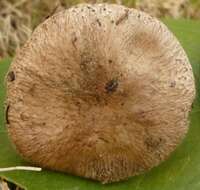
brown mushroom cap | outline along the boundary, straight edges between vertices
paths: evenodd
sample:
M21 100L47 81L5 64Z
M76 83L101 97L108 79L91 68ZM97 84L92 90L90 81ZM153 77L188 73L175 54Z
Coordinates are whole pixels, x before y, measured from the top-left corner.
M167 158L182 140L188 130L188 116L195 94L194 77L187 57L182 47L166 26L156 19L142 12L117 5L101 4L81 4L54 15L38 26L30 39L26 44L17 54L10 68L7 79L7 123L9 134L19 153L27 160L37 165L54 170L63 171L77 175L98 180L104 183L116 181L138 174L155 166Z

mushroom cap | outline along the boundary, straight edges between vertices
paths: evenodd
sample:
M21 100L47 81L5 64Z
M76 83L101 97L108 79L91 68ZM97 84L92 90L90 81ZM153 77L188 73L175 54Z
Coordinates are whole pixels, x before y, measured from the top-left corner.
M182 140L188 129L188 116L195 94L194 79L191 66L183 49L172 33L168 30L166 26L156 19L142 12L119 5L109 4L82 4L60 12L46 20L36 28L31 37L25 45L17 54L11 65L7 78L7 124L10 137L20 155L25 159L36 165L54 170L67 172L76 175L97 180L106 183L121 180L139 174L156 166L162 161L166 159Z

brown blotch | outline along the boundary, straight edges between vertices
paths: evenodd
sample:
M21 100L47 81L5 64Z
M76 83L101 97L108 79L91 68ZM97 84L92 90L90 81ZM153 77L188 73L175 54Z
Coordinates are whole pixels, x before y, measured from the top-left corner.
M129 9L125 9L125 13L119 17L119 18L116 22L115 24L118 25L123 21L126 19L128 19Z
M11 70L8 74L8 81L11 82L15 80L15 73L12 71Z
M129 47L130 50L132 46L132 44L135 44L135 47L138 48L144 49L144 51L159 51L160 49L160 47L158 39L156 37L145 32L141 32L137 34L127 43L129 43L127 47Z

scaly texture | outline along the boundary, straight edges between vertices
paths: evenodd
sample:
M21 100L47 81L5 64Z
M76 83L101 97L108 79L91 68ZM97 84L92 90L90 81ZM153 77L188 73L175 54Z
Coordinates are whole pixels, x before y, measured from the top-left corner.
M177 40L161 22L142 12L117 5L99 4L81 4L52 16L36 28L31 38L16 56L7 75L7 102L6 117L9 134L19 153L27 160L37 165L54 170L63 171L77 175L98 180L105 183L121 180L150 169L166 159L181 141L187 131L188 125L188 116L195 93L194 80L191 67L184 51Z

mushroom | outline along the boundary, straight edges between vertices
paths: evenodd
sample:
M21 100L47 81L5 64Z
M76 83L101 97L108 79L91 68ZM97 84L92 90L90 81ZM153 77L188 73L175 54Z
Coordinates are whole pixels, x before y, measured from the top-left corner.
M168 158L170 154L183 139L188 129L188 117L195 94L194 79L191 66L185 53L179 42L163 23L145 13L119 5L111 4L81 4L53 15L37 27L24 47L18 52L11 65L7 77L7 107L6 116L9 135L16 149L23 158L35 165L50 169L64 172L100 181L106 183L122 180L149 170Z

